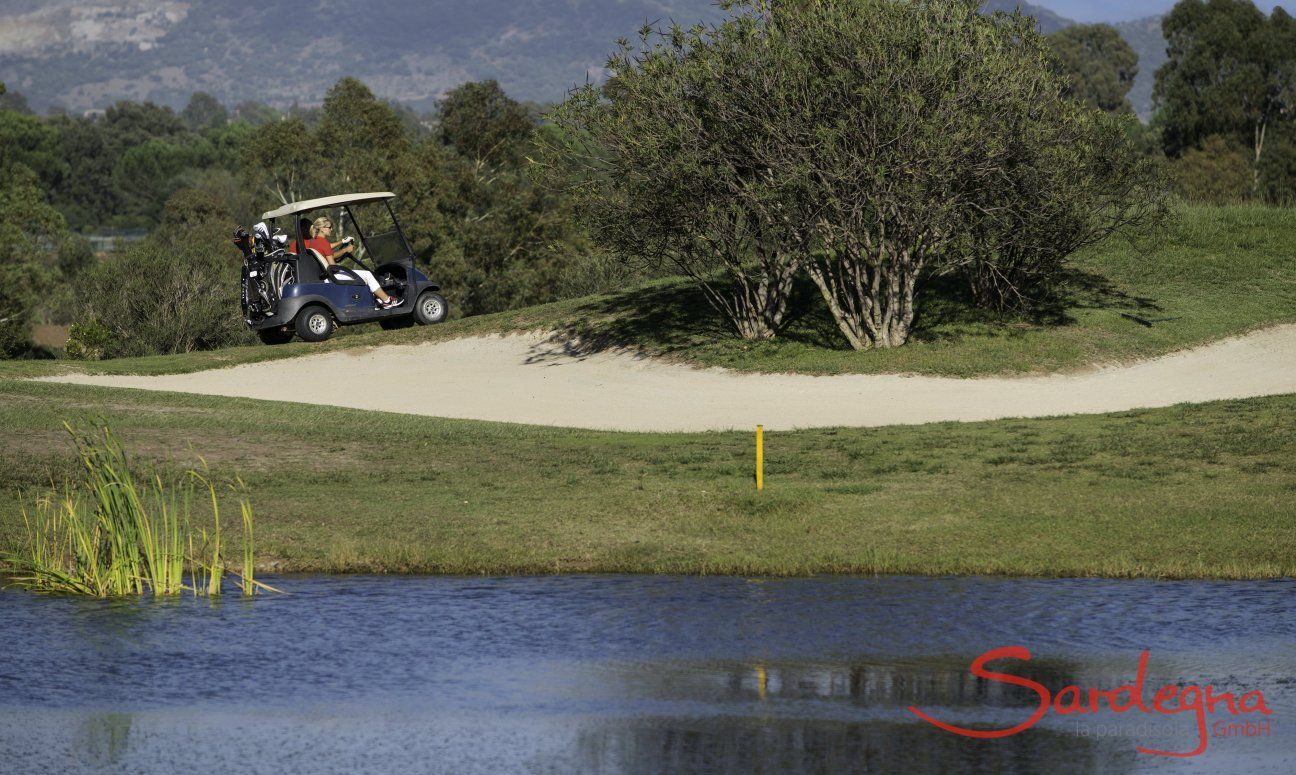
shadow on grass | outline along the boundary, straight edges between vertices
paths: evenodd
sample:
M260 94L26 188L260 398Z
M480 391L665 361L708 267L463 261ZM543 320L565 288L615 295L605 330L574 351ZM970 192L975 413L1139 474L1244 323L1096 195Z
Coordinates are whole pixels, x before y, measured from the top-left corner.
M565 356L580 357L611 349L649 350L664 354L681 353L702 346L741 342L695 283L680 278L618 292L576 307L573 318L558 328ZM1024 336L1032 328L1068 326L1076 322L1071 312L1081 309L1106 309L1145 326L1157 321L1148 321L1141 315L1162 310L1152 299L1126 294L1101 275L1073 268L1058 286L1058 291L1027 313L1004 315L977 306L966 283L957 277L932 278L921 292L912 340L920 342L951 342L983 336L1008 337ZM850 350L815 285L803 276L796 281L789 306L790 314L778 339L813 348L845 352Z
M567 342L567 355L586 355L610 349L647 349L667 353L684 351L700 345L735 336L734 332L710 305L700 287L681 278L614 293L577 307L571 320L561 326L558 332Z
M1000 313L978 306L967 283L957 276L934 278L926 287L919 303L913 338L917 341L934 342L951 342L973 337L991 335L1011 338L1023 336L1032 329L1065 327L1077 323L1073 313L1078 310L1107 310L1145 326L1161 321L1148 321L1141 315L1162 310L1152 298L1131 295L1119 289L1105 276L1072 267L1061 279L1053 292L1023 311Z

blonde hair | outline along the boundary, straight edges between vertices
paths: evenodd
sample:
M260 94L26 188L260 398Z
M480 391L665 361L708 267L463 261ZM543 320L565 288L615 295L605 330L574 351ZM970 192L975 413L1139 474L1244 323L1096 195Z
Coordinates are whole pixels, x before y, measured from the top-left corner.
M325 224L331 227L333 226L333 221L327 216L318 217L312 224L311 231L311 238L319 237L323 230Z

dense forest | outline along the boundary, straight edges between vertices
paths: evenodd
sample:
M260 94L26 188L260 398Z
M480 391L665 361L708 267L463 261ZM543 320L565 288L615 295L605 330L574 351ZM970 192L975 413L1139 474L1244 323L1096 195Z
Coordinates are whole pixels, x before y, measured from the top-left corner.
M22 100L9 92L0 115L0 164L5 180L0 197L26 203L26 209L0 207L6 238L5 273L23 276L20 283L5 283L14 331L26 320L67 324L90 316L103 321L114 301L160 293L165 281L215 289L237 308L237 261L228 237L236 222L247 226L284 201L344 191L391 190L398 194L403 224L417 246L419 261L443 282L459 314L479 314L551 300L560 295L592 292L606 286L600 256L568 217L563 200L530 179L527 159L544 127L536 108L510 99L494 81L468 83L446 93L434 118L378 99L363 83L346 77L335 84L320 107L280 113L262 104L243 103L230 110L206 93L197 93L180 112L150 103L119 102L101 115L39 117L23 110ZM143 243L96 262L82 234L133 228L151 233ZM122 327L113 355L211 346L213 337L198 335L164 348L150 337L128 336ZM236 325L214 339L224 343L241 339ZM23 349L15 333L6 349L11 357ZM180 251L168 260L157 255L159 245ZM174 325L158 317L157 327Z
M157 257L160 244L221 258L194 258L214 287L233 286L234 268L221 243L235 222L250 225L259 213L283 201L348 190L394 190L423 266L443 281L458 314L480 314L601 290L634 278L607 259L573 217L563 186L532 174L537 153L561 130L546 117L550 107L513 100L496 81L470 81L444 93L429 112L381 99L362 81L344 76L333 84L321 105L280 110L256 100L227 105L206 92L193 93L181 111L150 102L121 101L101 112L36 114L12 88L0 95L0 347L8 357L32 352L26 335L28 324L86 322L125 291L121 279L138 274L129 261L169 263ZM1141 68L1138 54L1114 28L1104 25L1067 26L1047 35L1053 67L1068 85L1068 97L1096 111L1127 117L1127 131L1142 152L1162 165L1178 194L1192 201L1225 203L1249 199L1288 205L1296 194L1296 21L1281 8L1266 16L1248 0L1182 0L1163 21L1168 61L1155 72L1156 113L1149 124L1135 120L1129 96ZM84 236L115 229L132 229L153 234L140 247L97 260ZM198 336L165 345L141 336L119 346L116 354L197 348L240 339L236 325L219 338Z

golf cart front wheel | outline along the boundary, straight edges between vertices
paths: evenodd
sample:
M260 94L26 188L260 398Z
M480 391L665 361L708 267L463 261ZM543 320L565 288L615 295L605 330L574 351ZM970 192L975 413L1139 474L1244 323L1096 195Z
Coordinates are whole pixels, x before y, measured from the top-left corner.
M419 296L413 314L416 322L422 325L429 325L443 322L448 314L448 306L446 300L439 294L428 290Z
M295 326L297 333L305 342L321 342L330 338L334 333L335 325L332 315L328 310L320 306L310 306L300 312L295 319Z
M293 337L293 330L281 327L258 330L257 334L261 342L267 345L280 345L288 343Z

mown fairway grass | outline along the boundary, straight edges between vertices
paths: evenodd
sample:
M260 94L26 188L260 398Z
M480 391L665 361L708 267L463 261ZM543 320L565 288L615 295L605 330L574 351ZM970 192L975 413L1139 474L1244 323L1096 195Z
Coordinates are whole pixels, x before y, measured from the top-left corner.
M1067 302L1041 321L991 321L959 300L956 286L927 294L913 342L895 351L851 352L824 312L813 288L800 287L798 309L805 310L776 341L748 344L728 335L696 289L682 280L664 280L608 296L582 298L493 315L457 320L440 326L388 332L366 325L321 346L297 342L283 347L245 347L173 357L127 359L89 364L50 362L0 362L0 376L37 376L71 370L144 374L179 373L346 348L435 341L469 335L537 330L554 331L583 340L585 348L628 347L704 365L751 371L816 373L915 373L956 376L1049 372L1149 357L1243 333L1266 325L1296 321L1296 210L1248 206L1220 208L1180 208L1164 236L1137 246L1116 238L1078 256Z
M61 422L108 422L144 462L176 475L204 456L218 476L243 475L258 513L259 562L277 570L479 573L607 571L734 574L949 573L1259 578L1296 574L1296 396L1088 417L860 430L821 430L767 435L767 492L754 492L750 434L616 434L422 418L321 407L25 382L15 379L73 369L142 374L174 373L350 348L526 330L553 330L582 339L587 348L632 347L696 363L748 370L823 373L909 372L965 376L1053 371L1153 356L1296 318L1296 210L1237 207L1183 209L1167 235L1148 251L1114 240L1080 257L1070 300L1053 323L986 321L949 293L931 297L912 345L892 352L850 353L821 314L804 315L777 341L753 345L717 333L717 323L696 291L680 281L662 281L611 296L582 299L392 333L369 327L322 345L235 348L207 353L86 364L0 362L0 552L18 540L20 489L28 496L74 472Z
M0 380L0 551L12 547L20 532L19 490L30 496L75 471L61 422L110 423L141 466L176 475L202 454L217 478L244 477L258 516L258 561L263 569L314 571L480 573L626 572L731 574L896 573L1260 578L1296 576L1296 395L1091 417L767 434L767 491L754 492L752 435L731 433L675 435L601 433L449 420L255 401Z

